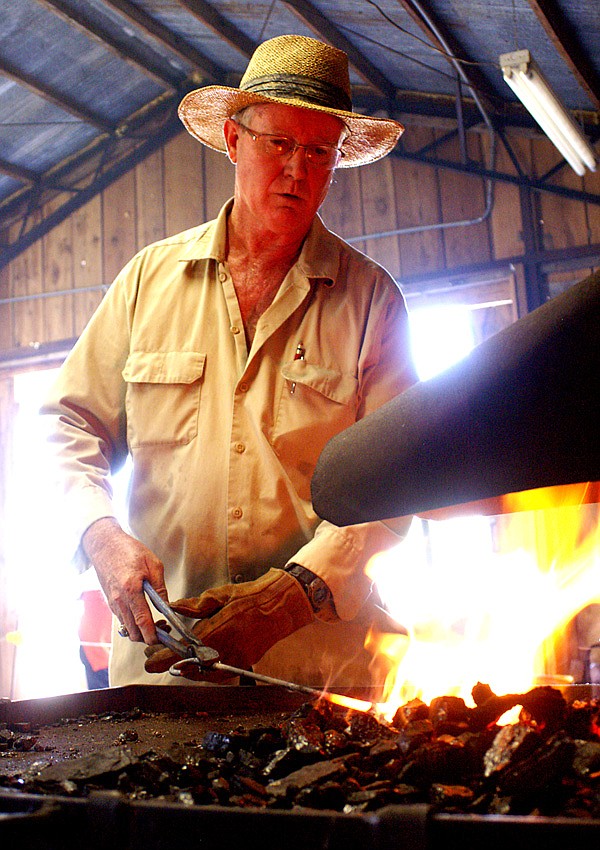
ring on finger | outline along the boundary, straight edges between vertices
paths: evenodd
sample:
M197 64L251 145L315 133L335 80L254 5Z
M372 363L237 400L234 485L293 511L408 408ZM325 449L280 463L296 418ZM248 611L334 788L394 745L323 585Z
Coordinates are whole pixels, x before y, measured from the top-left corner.
M124 624L121 623L118 629L118 635L125 638L129 637L129 632L127 628Z

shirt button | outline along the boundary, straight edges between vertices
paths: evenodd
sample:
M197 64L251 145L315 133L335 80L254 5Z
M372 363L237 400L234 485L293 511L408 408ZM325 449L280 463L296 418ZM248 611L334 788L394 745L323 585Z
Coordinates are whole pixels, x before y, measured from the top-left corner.
M230 332L234 335L236 335L240 333L240 328L237 326L234 325L230 327Z
M233 581L234 583L238 584L243 582L244 581L244 577L242 574L238 574L234 576Z
M232 514L234 518L238 519L242 517L243 516L243 512L241 508L237 507L232 510Z
M246 449L245 444L241 442L239 442L235 444L235 451L240 454L244 453Z
M239 390L241 393L245 393L248 391L248 387L249 388L247 383L244 382L239 385Z

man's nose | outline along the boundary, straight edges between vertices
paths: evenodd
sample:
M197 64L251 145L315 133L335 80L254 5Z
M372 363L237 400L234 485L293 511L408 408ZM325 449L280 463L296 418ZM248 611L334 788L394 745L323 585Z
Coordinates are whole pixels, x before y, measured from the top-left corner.
M306 152L305 148L301 146L297 146L285 163L285 170L287 173L300 174L305 174L307 171L307 165Z

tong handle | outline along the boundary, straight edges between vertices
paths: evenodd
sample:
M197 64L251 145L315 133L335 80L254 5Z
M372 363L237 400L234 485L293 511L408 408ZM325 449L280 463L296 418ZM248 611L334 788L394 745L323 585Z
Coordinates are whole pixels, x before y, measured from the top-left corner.
M193 649L189 644L185 644L181 641L172 636L166 628L162 628L159 624L155 626L157 636L160 643L183 658L189 658L193 657Z
M199 643L198 639L184 623L168 603L163 600L147 579L143 580L143 589L155 607L177 631L191 643Z

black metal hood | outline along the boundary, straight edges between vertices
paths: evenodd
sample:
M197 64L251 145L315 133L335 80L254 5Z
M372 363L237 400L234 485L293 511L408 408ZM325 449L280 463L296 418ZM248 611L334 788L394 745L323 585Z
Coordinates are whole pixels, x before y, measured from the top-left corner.
M340 525L390 518L535 488L600 479L600 272L595 273L479 345L467 358L436 377L417 384L328 442L317 464L312 483L313 504L319 516Z

